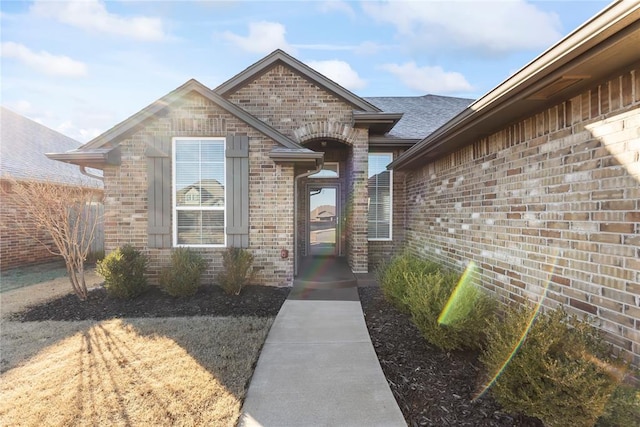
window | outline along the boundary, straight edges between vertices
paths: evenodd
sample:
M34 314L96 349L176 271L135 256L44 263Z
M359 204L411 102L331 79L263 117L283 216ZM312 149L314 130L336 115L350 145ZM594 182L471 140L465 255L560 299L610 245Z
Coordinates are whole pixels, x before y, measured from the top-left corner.
M392 171L387 170L386 167L394 159L392 153L370 153L368 159L368 240L391 240L392 235L391 231L392 219Z
M174 203L173 240L175 246L194 246L198 247L217 246L225 246L225 138L173 138L173 179Z
M320 171L316 173L309 176L309 178L339 178L339 162L326 162Z

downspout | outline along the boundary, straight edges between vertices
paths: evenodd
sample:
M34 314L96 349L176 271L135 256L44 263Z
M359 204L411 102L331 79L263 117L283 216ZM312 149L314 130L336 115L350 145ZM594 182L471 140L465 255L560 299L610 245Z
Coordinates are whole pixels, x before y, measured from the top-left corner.
M298 212L297 205L298 207L298 183L299 179L304 178L321 171L324 162L322 159L321 162L317 164L315 170L308 171L299 175L295 176L294 181L294 278L298 275Z
M103 182L104 182L104 180L103 176L92 174L86 170L85 166L79 166L80 172L84 175L94 179L97 179Z

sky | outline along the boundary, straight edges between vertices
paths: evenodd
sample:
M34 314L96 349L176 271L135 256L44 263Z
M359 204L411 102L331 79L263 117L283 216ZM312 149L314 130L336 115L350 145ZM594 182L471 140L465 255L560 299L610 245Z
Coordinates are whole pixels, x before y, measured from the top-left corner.
M213 89L276 49L281 49L360 96L418 96L429 94L478 99L606 7L610 1L445 0L441 1L164 1L157 0L117 1L90 0L82 1L23 1L1 0L0 5L0 101L3 106L84 143L121 122L192 78Z

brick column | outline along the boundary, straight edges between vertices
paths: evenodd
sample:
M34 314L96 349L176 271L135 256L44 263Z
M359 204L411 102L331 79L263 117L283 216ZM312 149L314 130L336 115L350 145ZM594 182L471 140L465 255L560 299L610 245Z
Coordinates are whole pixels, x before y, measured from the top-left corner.
M367 225L368 211L368 182L367 178L368 164L368 136L366 130L359 129L358 137L353 142L350 156L348 161L349 167L346 228L348 262L353 272L360 273L368 271L368 229Z

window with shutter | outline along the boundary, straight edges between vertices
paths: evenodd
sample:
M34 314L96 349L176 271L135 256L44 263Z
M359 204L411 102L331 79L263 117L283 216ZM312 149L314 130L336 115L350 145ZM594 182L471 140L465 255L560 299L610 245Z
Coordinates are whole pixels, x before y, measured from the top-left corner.
M387 170L386 167L394 159L392 153L370 153L368 159L368 240L392 240L392 198L393 178L392 171Z
M209 247L221 247L226 246L225 222L226 198L225 150L226 138L183 138L173 138L173 202L174 206L173 237L174 246Z

